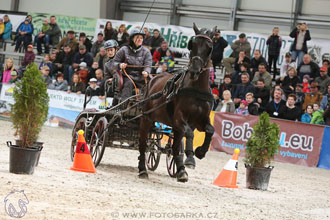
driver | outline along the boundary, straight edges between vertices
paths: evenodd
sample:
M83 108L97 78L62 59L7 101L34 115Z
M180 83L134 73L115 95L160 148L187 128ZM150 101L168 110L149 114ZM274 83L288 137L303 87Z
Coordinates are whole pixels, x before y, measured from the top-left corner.
M141 87L145 82L145 78L147 78L151 72L152 58L150 51L146 48L142 46L143 41L144 37L144 31L138 28L134 28L130 33L130 37L129 44L122 47L117 53L114 58L112 65L112 69L115 70L123 69L123 87L121 96L121 100L123 101L131 96L134 86L132 82L129 78L130 77L133 80L137 87ZM148 66L146 67L128 67L128 65ZM125 70L129 77L127 77L124 72Z

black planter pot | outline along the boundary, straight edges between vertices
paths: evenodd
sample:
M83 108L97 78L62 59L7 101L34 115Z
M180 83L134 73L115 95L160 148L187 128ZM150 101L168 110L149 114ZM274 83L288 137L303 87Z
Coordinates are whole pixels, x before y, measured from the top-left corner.
M34 145L36 147L41 147L42 150L43 147L43 142L35 142ZM39 161L41 152L41 149L40 151L38 151L37 159L36 161L36 165L34 166L38 166ZM21 146L21 140L17 139L15 141L17 146Z
M25 148L20 147L16 145L11 145L13 144L9 141L8 140L7 145L9 148L9 171L10 173L21 174L30 174L30 175L34 173L34 169L36 165L38 154L40 155L40 151L42 150L42 147L38 146Z
M246 187L250 189L263 190L267 190L270 178L271 171L275 167L271 166L263 168L259 168L253 167L249 165L245 164L246 170Z

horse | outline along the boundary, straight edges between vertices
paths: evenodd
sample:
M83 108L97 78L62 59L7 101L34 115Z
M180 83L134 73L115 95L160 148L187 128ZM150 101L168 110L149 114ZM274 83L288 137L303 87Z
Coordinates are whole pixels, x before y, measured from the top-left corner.
M176 177L178 182L184 182L188 181L188 174L185 170L185 166L183 162L183 157L180 153L181 140L185 135L186 139L186 154L190 151L190 157L196 156L199 159L204 158L207 152L214 132L214 128L210 123L209 115L213 104L213 97L210 92L209 83L209 68L211 65L210 58L213 46L212 39L216 30L215 26L212 31L204 28L199 30L194 22L193 27L196 36L189 42L190 56L190 60L187 69L180 79L175 84L176 93L172 97L171 101L164 105L168 97L164 95L156 99L150 100L143 105L143 112L150 111L141 118L139 132L139 149L138 166L140 178L148 178L145 162L145 154L147 146L147 140L149 132L155 122L159 122L171 126L173 131L174 137L172 149L173 157L177 167L177 172ZM152 78L148 84L144 94L145 99L162 91L166 87L167 83L173 76L173 74L167 73L163 73ZM193 152L193 132L196 128L205 132L205 138L203 144Z

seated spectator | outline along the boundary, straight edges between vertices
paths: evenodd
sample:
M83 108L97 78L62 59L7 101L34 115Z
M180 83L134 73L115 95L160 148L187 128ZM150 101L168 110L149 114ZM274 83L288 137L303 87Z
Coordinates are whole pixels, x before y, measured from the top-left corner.
M326 110L330 105L330 85L328 85L327 89L327 93L325 94L324 95L322 99L320 107L322 110Z
M249 66L251 65L251 61L250 60L247 56L245 52L246 51L241 50L243 51L240 51L239 55L235 60L234 67L235 73L238 73L240 70L240 66L244 63L250 64L249 65Z
M121 24L118 31L117 36L117 41L120 47L123 45L128 43L129 39L129 34L128 34L126 29L125 24Z
M3 72L2 73L2 78L1 80L2 84L9 83L9 82L11 79L11 73L14 71L16 71L14 66L14 62L12 58L8 58L5 63Z
M242 73L246 73L249 74L251 80L251 73L249 71L249 66L251 66L247 63L244 63L240 65L240 71L238 73L234 72L233 71L232 78L232 84L235 85L240 84L241 82L241 77Z
M63 46L63 51L60 51L56 56L56 58L53 64L53 68L55 72L58 71L62 72L64 75L65 80L66 80L70 83L71 83L70 76L73 75L73 70L72 66L75 53L74 53L68 43Z
M165 41L163 37L161 36L159 31L158 29L154 29L153 32L153 37L152 35L150 44L151 50L151 54L154 54L155 50L160 47L161 47L162 42L164 42Z
M1 18L0 19L0 39L2 39L2 36L4 32L5 28L4 20Z
M296 105L298 109L302 109L302 106L304 102L305 96L305 94L303 92L303 88L302 84L297 84L295 88L296 102L296 104L294 105Z
M153 63L154 61L155 65L159 65L159 63L163 57L166 57L166 53L169 48L168 47L168 43L165 41L164 40L161 44L161 47L157 48L153 54ZM174 60L174 55L172 52L171 55L173 58Z
M105 63L109 60L108 54L107 54L105 49L103 48L105 47L101 47L99 52L97 54L95 58L94 57L94 62L97 62L98 63L98 67L103 70L104 68Z
M58 44L56 48L56 51L57 53L60 52L60 51L64 45L68 45L71 49L74 53L75 52L77 47L78 47L79 44L75 37L75 32L73 30L69 30L67 33L67 37L64 37Z
M92 46L92 42L89 40L84 32L81 32L79 36L79 46L81 45L85 45L86 49L86 50L89 54L91 51ZM78 53L78 48L76 50Z
M35 55L33 51L33 45L28 45L27 50L25 53L22 63L22 66L25 67L29 65L30 63L34 62L35 58Z
M264 81L262 78L260 78L257 83L257 87L255 89L254 96L256 100L260 107L259 108L259 113L261 113L266 110L266 107L269 101L270 95L270 91L267 87L266 89Z
M86 91L86 93L90 96L100 96L102 95L100 91L100 87L97 84L97 79L93 78L91 78L89 82L89 85Z
M143 42L143 46L147 47L150 51L152 48L150 47L151 43L151 39L152 37L150 33L148 28L146 27L143 28L145 34Z
M299 80L296 70L292 67L291 66L288 70L287 76L286 76L282 82L282 87L287 97L290 94L295 92L296 85L298 84Z
M221 85L220 83L219 90L219 96L220 98L223 97L223 93L225 90L229 90L231 94L233 94L234 88L234 87L231 82L231 76L228 74L227 73L224 77L224 81Z
M313 106L312 104L308 104L306 108L306 112L301 116L301 122L306 123L310 124L308 123L310 123L312 118L312 114L314 110L313 111Z
M294 121L298 121L300 118L301 114L301 110L299 109L295 106L296 98L295 94L289 94L287 99L285 111L283 115L283 119L291 120Z
M303 62L299 65L297 69L298 73L298 76L301 83L305 75L309 75L310 77L314 79L320 75L320 69L318 65L312 61L310 56L309 54L305 54L303 57Z
M233 96L234 97L234 101L235 105L237 105L243 100L244 100L246 94L250 92L252 93L254 92L254 88L253 84L249 81L249 74L245 73L242 73L241 78L242 83L236 86Z
M106 41L111 40L109 39L117 40L117 31L112 27L112 23L109 21L107 21L103 32L104 34L104 41Z
M44 18L43 24L42 25L41 30L35 37L35 41L34 41L37 46L38 55L41 55L42 53L42 43L46 44L45 45L45 53L49 53L49 49L50 37L47 33L49 31L50 27L49 23L48 18Z
M98 32L97 39L93 44L91 50L91 54L92 52L94 58L96 55L104 45L105 40L104 42L104 40L103 33L100 32L99 34Z
M9 82L7 83L12 84L13 84L17 82L19 79L18 80L18 75L16 71L12 71L11 74L11 78Z
M89 68L92 66L93 62L93 58L90 53L87 52L86 47L85 45L79 45L79 52L76 52L74 56L73 63L73 68L76 70L81 62L85 62Z
M167 56L162 57L158 64L160 65L164 65L165 64L167 68L166 67L167 71L171 71L170 72L174 70L174 65L175 63L173 58L172 55L171 51L168 49L167 48L166 55ZM157 72L158 73L160 72L162 68L160 67L158 67Z
M323 60L322 62L322 66L327 68L328 72L327 70L328 76L330 76L330 61L328 60Z
M219 97L219 91L216 84L211 84L212 93L214 100L212 110L214 111L217 107L219 103L220 98Z
M25 51L26 50L28 46L31 41L31 36L33 32L32 25L31 27L30 21L27 17L22 25L21 23L21 25L18 28L16 35L16 45L14 51L15 52L17 52L22 42L23 42L24 46Z
M81 79L81 83L82 81L86 87L87 86L89 81L88 80L88 76L89 70L88 72L87 64L85 62L81 62L79 65L79 70L77 70L77 72L79 76L79 78Z
M324 110L322 110L319 108L319 104L315 103L313 105L313 109L312 118L310 123L313 124L323 125L325 124L323 116Z
M265 87L270 89L272 85L272 78L270 74L270 73L267 72L267 68L266 64L262 63L258 65L260 66L259 67L258 70L255 74L253 79L252 82L256 87L257 85L257 81L262 78L263 80L264 78L265 86Z
M51 72L52 68L52 62L50 60L50 56L49 54L45 54L43 61L40 63L39 68L40 69L42 68L40 67L47 65L49 68L51 73L52 71Z
M8 16L9 15L4 15L4 23L5 27L4 31L2 35L2 39L5 40L11 40L12 28L12 24Z
M249 114L247 106L247 102L245 100L241 100L243 101L240 101L240 105L239 106L235 111L234 113L236 114L243 115L247 115Z
M287 76L287 72L290 67L294 68L295 70L296 68L296 62L292 61L290 52L287 52L285 55L285 59L282 64L280 70L280 81L283 81L286 76Z
M95 74L97 81L97 85L100 86L103 84L103 71L101 69L97 69L95 72Z
M43 65L40 69L41 73L42 73L42 77L47 85L48 87L51 83L52 85L52 79L49 74L50 74L50 69L46 64L44 67Z
M284 90L280 89L276 88L274 92L274 97L272 101L270 101L266 107L266 110L270 117L279 118L284 118L284 114L286 109L286 102L282 99L283 91Z
M56 79L55 83L50 84L48 87L50 89L54 90L67 91L68 87L68 83L65 79L64 81L64 74L63 74L59 72L56 76Z
M308 103L309 104L315 104L315 103L319 105L322 100L323 96L320 92L319 90L319 86L317 82L312 82L311 85L311 93L309 93L305 95L305 99L303 104L302 109L305 109Z
M268 46L268 61L269 63L268 68L268 72L271 73L271 69L273 64L273 77L274 81L276 79L277 71L277 66L276 66L278 58L280 54L280 50L282 45L282 39L279 35L279 28L274 26L272 35L269 36L266 43Z
M254 93L247 93L245 97L246 103L247 101L248 113L251 115L258 115L259 113L259 109L260 105L256 102L255 101L253 94Z
M222 112L227 112L234 113L235 111L235 106L231 98L231 94L229 90L224 90L222 94L223 94L223 99L219 104L215 111Z
M316 77L315 82L317 82L319 84L320 88L320 92L323 94L327 92L327 88L329 84L330 86L330 77L328 75L328 71L327 73L328 69L325 67L321 67L320 70L320 76L318 77Z
M98 64L97 62L93 62L92 66L88 73L87 80L88 83L91 78L96 78L96 72L99 68L100 69Z
M268 70L267 67L267 63L266 59L262 56L261 51L258 49L257 48L254 52L254 56L251 60L250 72L251 72L253 76L254 76L254 75L259 69L259 65L262 63L266 65L266 70Z
M78 74L76 72L74 75L73 73L72 79L72 83L71 83L69 88L67 92L69 93L73 92L71 93L81 94L85 92L85 88L86 88L84 84L82 83L80 78Z
M311 92L310 87L310 83L309 83L312 79L308 76L310 75L305 75L303 78L303 82L302 84L303 88L303 92L305 93L309 93Z

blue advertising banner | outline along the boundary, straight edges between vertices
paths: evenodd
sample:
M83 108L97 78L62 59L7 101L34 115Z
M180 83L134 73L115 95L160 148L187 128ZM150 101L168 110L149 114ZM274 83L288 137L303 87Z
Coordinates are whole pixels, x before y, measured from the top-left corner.
M321 151L319 159L319 162L317 167L326 169L330 169L330 127L326 127L324 133L322 143Z

